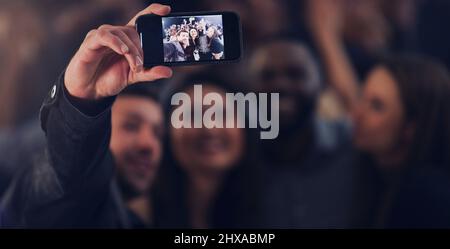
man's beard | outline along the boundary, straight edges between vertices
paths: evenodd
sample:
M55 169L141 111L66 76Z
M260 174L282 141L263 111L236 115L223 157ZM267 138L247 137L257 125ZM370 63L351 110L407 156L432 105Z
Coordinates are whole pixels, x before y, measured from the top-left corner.
M312 123L316 107L316 100L312 97L298 96L297 99L296 109L298 112L293 115L289 117L280 117L281 120L280 125L280 137L288 137L297 131L307 128Z
M280 130L278 138L271 140L264 140L262 146L264 151L266 151L268 162L274 165L285 164L287 165L292 163L292 160L299 160L296 158L291 160L291 155L284 154L286 152L295 149L301 150L301 148L294 148L291 146L301 146L302 140L311 138L312 134L315 114L316 104L315 98L309 97L297 96L294 110L298 111L294 113L280 113Z
M117 181L121 192L124 199L127 200L133 199L143 195L144 193L141 191L140 191L130 183L122 172L118 171L117 174Z

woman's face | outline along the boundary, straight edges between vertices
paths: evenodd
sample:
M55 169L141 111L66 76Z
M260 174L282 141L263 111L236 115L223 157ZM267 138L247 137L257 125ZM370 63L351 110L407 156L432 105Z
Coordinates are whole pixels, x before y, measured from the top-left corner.
M208 28L207 32L207 36L210 38L214 36L215 30L213 27L209 27L211 28Z
M243 155L245 146L244 130L237 128L214 128L210 129L206 128L187 128L175 129L172 125L171 132L171 144L174 156L182 168L189 172L203 172L215 174L222 173L230 169L237 164ZM225 104L225 92L220 88L211 85L203 84L203 96L209 93L218 93L221 97L223 103ZM193 105L193 101L203 101L198 99L194 100L194 90L192 88L185 92L190 96ZM203 105L203 114L211 106ZM224 118L223 122L228 122L225 118L225 110L223 110ZM193 121L194 115L192 110L191 115ZM223 127L227 126L223 123Z
M379 67L371 72L364 86L361 99L359 104L354 111L353 115L355 127L354 140L356 147L375 156L379 156L388 155L392 152L397 150L403 146L404 139L406 132L404 109L402 104L398 86L395 80L388 70L382 67Z
M198 35L197 30L193 29L191 29L190 34L193 39L195 39L197 36Z

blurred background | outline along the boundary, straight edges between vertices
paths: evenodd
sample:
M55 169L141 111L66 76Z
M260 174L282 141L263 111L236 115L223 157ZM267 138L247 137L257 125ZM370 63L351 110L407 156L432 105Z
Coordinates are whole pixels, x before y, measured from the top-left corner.
M0 68L1 72L0 95L0 129L14 129L37 116L41 101L49 89L83 40L88 31L102 24L123 24L138 11L153 1L132 0L128 1L113 0L69 1L36 0L32 1L21 0L15 1L1 0L0 19ZM408 51L419 52L437 57L449 66L450 60L450 35L446 30L449 20L450 2L443 0L422 1L418 0L339 0L346 6L342 8L343 22L342 27L347 49L360 77L363 77L382 54L394 51ZM172 6L173 12L179 12L209 10L233 10L240 14L243 23L245 50L247 56L262 41L278 34L282 34L297 38L314 47L309 28L307 1L295 0L231 1L186 0L188 1L158 1Z
M172 5L172 12L227 10L235 11L240 15L243 27L244 59L237 64L215 66L175 67L174 79L154 83L152 87L164 92L169 85L176 85L186 74L203 73L229 76L223 77L232 88L241 91L278 91L276 85L265 84L262 88L260 82L271 79L286 80L308 80L319 85L316 110L321 119L331 122L348 118L352 98L348 97L355 87L346 83L362 84L368 73L388 55L402 53L430 56L439 61L448 69L450 65L450 33L447 28L450 23L450 0L304 0L162 0L157 2ZM129 0L0 0L0 155L0 194L7 187L14 172L21 167L20 162L24 157L31 157L43 147L43 143L29 142L43 136L38 119L40 106L51 87L56 81L83 40L88 31L104 24L123 25L140 10L155 1ZM274 181L272 198L263 210L278 210L276 214L266 216L270 227L348 227L351 222L343 221L348 213L348 206L338 205L333 213L322 209L331 203L351 203L345 192L344 185L356 178L341 167L325 173L310 174L308 170L302 171L302 177L290 180L305 183L301 185L282 185L292 177L289 170L279 173L280 182ZM277 158L269 158L268 162L274 164L288 164L302 160L295 151L273 151L278 146L262 144L262 151L257 151L255 156L260 159L270 154L277 154ZM333 151L341 155L339 160L325 159L329 154L314 154L312 158L321 159L316 163L307 161L312 166L331 163L320 160L329 160L336 164L346 165L345 160L346 151ZM315 188L317 192L290 193L287 198L283 193L302 188ZM289 136L297 133L288 124L283 132ZM296 209L290 217L281 217L287 209ZM288 100L283 108L286 113L292 112ZM340 149L344 143L351 149L343 137L336 147ZM277 205L284 196L291 203ZM292 91L287 88L278 90L288 95ZM280 142L290 143L282 133ZM305 97L303 107L311 103L306 101L308 96L298 95ZM325 141L328 146L333 139L328 136ZM322 190L326 185L337 191ZM348 70L352 73L349 77L342 77ZM328 202L317 197L323 193ZM301 144L293 143L295 148L303 148ZM306 117L309 113L299 113L299 117ZM272 149L263 153L265 146ZM280 68L273 72L267 68ZM339 48L330 52L332 46ZM274 44L267 48L263 44ZM310 216L311 209L317 210ZM282 123L285 115L281 114Z

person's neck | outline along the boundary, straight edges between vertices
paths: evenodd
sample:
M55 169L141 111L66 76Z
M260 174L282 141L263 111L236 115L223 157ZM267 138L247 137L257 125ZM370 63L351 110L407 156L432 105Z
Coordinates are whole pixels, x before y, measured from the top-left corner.
M188 192L188 202L190 213L190 218L191 224L193 228L208 228L210 225L209 217L210 213L211 205L213 203L222 182L222 175L218 174L208 174L200 172L191 175L190 178Z
M140 218L142 222L148 225L152 223L152 218L153 220L152 214L153 214L151 201L148 195L142 195L140 196L134 197L127 200L127 207L135 214Z

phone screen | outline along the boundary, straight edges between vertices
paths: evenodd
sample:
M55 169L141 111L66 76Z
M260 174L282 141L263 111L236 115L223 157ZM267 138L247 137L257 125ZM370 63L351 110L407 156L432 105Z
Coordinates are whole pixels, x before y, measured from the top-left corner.
M154 15L146 15L139 18L136 23L136 27L141 39L141 44L144 51L144 67L150 67L156 65L187 65L211 63L232 62L240 60L242 52L241 28L238 16L231 12L198 12L196 13L190 13L174 14L162 17Z
M163 38L162 42L164 49L164 62L186 62L217 60L224 60L226 57L226 53L224 43L224 28L222 15L204 15L202 16L188 16L166 17L162 17L162 26Z

